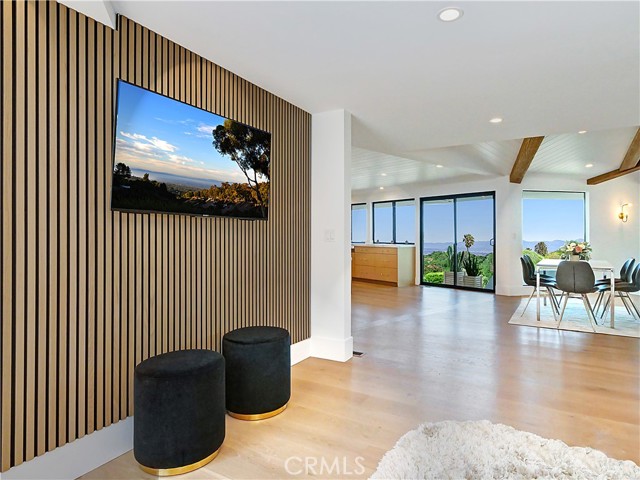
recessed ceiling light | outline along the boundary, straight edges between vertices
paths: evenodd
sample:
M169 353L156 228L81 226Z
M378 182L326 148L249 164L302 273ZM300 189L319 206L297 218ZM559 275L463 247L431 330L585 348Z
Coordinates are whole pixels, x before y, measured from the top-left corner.
M586 130L582 130L577 133L582 134L587 133L587 131Z
M501 123L503 120L503 119L499 117L497 117L490 119L489 122L495 124Z
M443 165L437 164L439 165L436 165L437 168L443 168Z
M589 163L584 166L587 168L592 168L593 166L593 164L591 163Z
M449 7L442 10L438 13L438 17L441 21L446 22L451 22L457 20L462 17L463 13L461 9L454 7Z
M380 190L384 190L384 187L379 187Z
M387 174L386 173L382 173L379 175L383 176L387 176Z

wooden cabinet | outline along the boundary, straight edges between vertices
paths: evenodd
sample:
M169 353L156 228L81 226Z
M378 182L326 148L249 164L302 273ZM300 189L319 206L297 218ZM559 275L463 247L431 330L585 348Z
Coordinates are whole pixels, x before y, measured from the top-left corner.
M375 245L357 245L352 250L352 279L382 282L400 286L414 285L415 281L415 247L402 245L379 246Z

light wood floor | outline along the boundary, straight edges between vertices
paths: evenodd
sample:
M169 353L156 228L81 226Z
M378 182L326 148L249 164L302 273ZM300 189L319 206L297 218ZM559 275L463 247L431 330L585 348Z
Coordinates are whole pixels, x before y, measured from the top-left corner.
M309 359L293 367L293 395L288 409L276 418L260 422L242 422L228 417L226 439L219 456L208 466L179 478L218 479L296 478L316 474L321 478L367 478L374 470L380 458L404 433L425 421L486 419L575 445L594 447L615 458L640 461L640 343L638 339L507 325L520 300L483 293L419 287L394 288L355 282L353 286L353 326L354 348L366 354L345 363ZM136 468L131 451L83 477L88 479L117 478L152 478Z

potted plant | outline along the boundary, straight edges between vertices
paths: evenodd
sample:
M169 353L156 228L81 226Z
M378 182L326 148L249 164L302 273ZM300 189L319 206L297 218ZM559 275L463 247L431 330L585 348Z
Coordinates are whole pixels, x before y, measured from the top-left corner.
M464 261L464 268L466 272L466 276L464 276L463 283L466 287L482 288L482 277L479 260L477 256L469 253L466 257Z
M446 265L447 271L444 272L444 284L452 285L456 284L461 285L463 281L464 272L462 270L463 256L463 252L455 253L454 247L451 244L447 249L447 263Z

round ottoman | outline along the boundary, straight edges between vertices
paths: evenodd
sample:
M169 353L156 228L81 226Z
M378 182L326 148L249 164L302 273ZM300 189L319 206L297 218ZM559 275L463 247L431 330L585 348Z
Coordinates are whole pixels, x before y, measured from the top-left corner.
M165 476L185 473L196 469L210 462L217 455L225 436L225 362L221 354L208 350L186 350L162 354L145 360L135 368L134 389L134 457L144 471L153 475Z
M226 409L232 417L244 420L260 420L277 415L285 409L290 397L291 383L290 336L286 329L265 326L240 328L223 335L222 350L226 366Z

